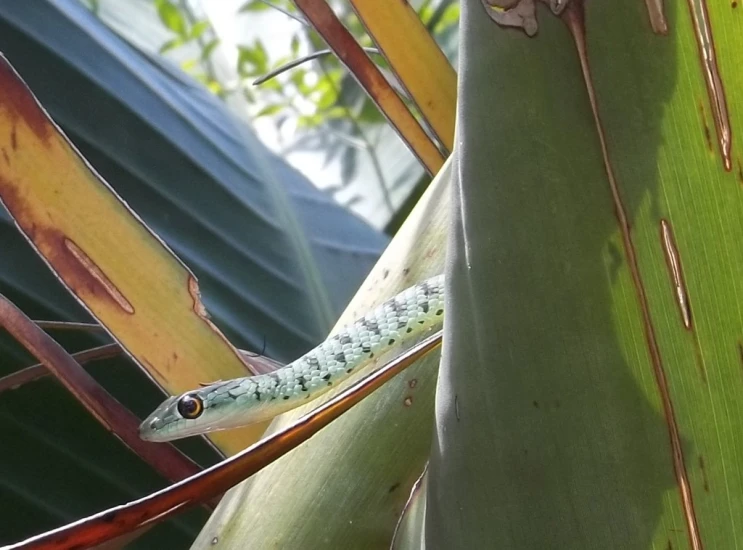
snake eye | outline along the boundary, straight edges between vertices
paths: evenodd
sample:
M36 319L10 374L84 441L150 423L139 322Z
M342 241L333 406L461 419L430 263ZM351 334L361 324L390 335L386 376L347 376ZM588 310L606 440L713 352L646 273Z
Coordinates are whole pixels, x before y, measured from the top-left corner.
M204 409L203 400L198 396L191 394L186 394L179 399L177 405L177 409L180 415L185 419L196 419L201 415Z

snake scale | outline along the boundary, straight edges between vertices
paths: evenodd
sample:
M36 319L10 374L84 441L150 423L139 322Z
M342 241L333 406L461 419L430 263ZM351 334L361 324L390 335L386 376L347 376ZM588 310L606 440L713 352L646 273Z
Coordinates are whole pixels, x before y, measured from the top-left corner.
M330 337L315 348L291 363L271 373L222 381L166 399L140 426L140 438L151 441L167 441L218 430L234 428L268 419L306 403L326 392L380 355L395 348L427 331L441 326L444 314L444 275L438 275L409 288L385 302L352 324Z

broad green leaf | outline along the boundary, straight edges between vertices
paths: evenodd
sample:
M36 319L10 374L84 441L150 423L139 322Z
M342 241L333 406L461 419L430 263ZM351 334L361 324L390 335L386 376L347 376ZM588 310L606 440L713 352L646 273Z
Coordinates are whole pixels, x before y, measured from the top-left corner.
M539 33L531 40L518 30L495 26L478 1L462 2L462 44L453 228L449 244L450 305L436 407L436 434L428 476L425 548L675 548L737 548L743 538L743 409L741 368L743 241L743 190L739 173L743 111L743 36L738 12L729 2L707 2L672 0L665 2L666 34L654 33L645 2L571 2L560 20L539 3ZM724 136L725 121L716 130L713 112L725 94L732 133L731 170L727 170L717 135ZM712 50L700 52L697 39L714 47L719 66L706 65ZM710 28L694 27L693 13L708 15ZM709 92L704 74L719 71L719 82ZM586 40L584 64L573 37ZM585 36L579 27L585 5Z

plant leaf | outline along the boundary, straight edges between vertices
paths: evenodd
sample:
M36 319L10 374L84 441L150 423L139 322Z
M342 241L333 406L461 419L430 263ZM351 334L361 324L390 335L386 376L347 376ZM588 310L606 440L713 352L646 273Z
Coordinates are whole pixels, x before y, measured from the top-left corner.
M728 3L720 3L710 15L710 28L695 27L693 15L703 2L665 2L666 35L654 33L645 3L570 2L560 20L540 8L537 35L528 40L520 30L500 28L484 16L480 2L462 3L462 80L458 118L458 166L452 195L455 199L449 275L451 295L437 403L437 434L429 467L426 538L434 547L563 548L733 548L743 535L741 516L743 480L736 465L743 459L740 342L742 332L740 274L743 270L743 204L737 172L725 170L709 102L720 106L727 93L730 128L741 129L742 41ZM697 40L715 47L720 78L710 96L705 80L712 51L699 52ZM739 157L740 143L733 141L732 159Z
M244 548L246 539L258 549L271 545L283 548L322 548L331 543L333 547L388 546L411 489L424 467L429 452L438 356L431 354L381 389L287 456L227 493L192 547L208 549L215 536L223 548ZM449 162L444 167L388 248L339 323L351 321L398 291L441 270L444 262L444 251L440 245L447 228ZM318 404L314 402L277 418L269 430L273 434Z

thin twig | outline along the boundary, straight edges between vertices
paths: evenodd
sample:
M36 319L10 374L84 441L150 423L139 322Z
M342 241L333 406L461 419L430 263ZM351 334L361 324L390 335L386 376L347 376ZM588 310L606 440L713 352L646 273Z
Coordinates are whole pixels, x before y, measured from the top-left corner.
M25 384L42 378L52 373L42 364L38 363L0 378L0 393L6 390L12 389L16 389ZM122 351L118 343L112 343L72 354L71 356L78 364L82 365L97 360L114 357L121 355Z
M301 57L291 61L277 68L254 81L252 85L260 85L287 71L292 69L306 62L314 60L324 56L335 54L331 49L323 49ZM371 54L380 54L379 49L371 47L367 47L363 50Z

